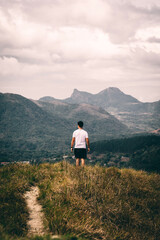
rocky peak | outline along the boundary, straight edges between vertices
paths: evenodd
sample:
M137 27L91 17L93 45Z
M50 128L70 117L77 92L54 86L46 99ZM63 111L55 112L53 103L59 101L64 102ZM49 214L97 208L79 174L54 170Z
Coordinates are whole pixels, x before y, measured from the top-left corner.
M74 90L71 96L71 97L75 97L80 95L81 92L79 90L75 89Z

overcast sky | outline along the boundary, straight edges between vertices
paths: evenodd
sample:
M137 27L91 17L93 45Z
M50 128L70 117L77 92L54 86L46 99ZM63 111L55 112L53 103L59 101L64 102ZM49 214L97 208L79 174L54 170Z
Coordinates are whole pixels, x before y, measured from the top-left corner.
M0 92L8 92L17 93L29 98L38 99L44 96L50 96L61 99L69 97L72 93L75 87L79 90L93 93L97 93L106 88L111 87L117 87L125 93L133 96L142 101L153 101L160 100L160 0L6 0L0 0Z

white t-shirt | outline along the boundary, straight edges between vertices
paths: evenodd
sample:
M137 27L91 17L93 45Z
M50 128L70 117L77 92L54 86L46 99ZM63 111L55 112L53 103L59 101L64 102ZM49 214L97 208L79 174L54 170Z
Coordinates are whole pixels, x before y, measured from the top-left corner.
M81 129L78 129L73 132L73 136L75 139L75 148L86 148L86 138L88 138L88 134L85 130Z

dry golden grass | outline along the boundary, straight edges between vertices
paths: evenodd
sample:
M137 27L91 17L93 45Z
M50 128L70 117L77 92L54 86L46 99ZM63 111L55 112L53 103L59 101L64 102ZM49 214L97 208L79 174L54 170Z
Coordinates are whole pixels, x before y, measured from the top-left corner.
M130 169L105 168L97 166L92 167L88 166L78 168L66 162L61 162L54 164L44 164L37 166L10 165L0 169L1 183L0 187L1 193L1 207L0 229L1 233L0 238L6 240L11 239L15 239L14 236L23 236L19 239L27 239L25 236L27 232L26 224L28 213L22 195L33 184L39 186L40 190L40 195L39 200L42 204L49 228L51 233L62 235L62 239L70 240L73 239L86 239L123 240L158 240L160 229L160 221L159 217L160 211L160 175L156 174L151 174L141 171L137 171ZM33 239L50 239L50 236L42 238L38 237ZM70 235L78 236L73 238ZM68 238L65 234L69 234Z
M48 220L50 229L52 232L60 234L71 233L90 239L144 239L157 239L160 224L159 217L159 206L160 198L159 194L160 176L155 174L150 174L140 171L112 168L93 167L87 166L84 168L77 168L65 162L64 162L53 165L41 165L39 169L41 173L46 170L43 169L47 167L49 171L47 177L45 174L45 180L40 183L41 196L40 197L42 203Z

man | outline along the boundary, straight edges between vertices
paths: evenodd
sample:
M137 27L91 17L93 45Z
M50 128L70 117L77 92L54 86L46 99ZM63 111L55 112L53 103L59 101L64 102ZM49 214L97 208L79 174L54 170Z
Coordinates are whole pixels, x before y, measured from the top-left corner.
M76 160L76 166L79 166L80 164L80 158L81 160L81 165L83 166L85 165L85 161L87 154L86 148L86 144L87 142L88 152L90 151L90 150L88 134L84 129L83 131L83 123L84 122L80 121L78 123L78 129L73 132L73 134L71 144L71 152L73 152L73 147L75 143L75 145L74 152Z

